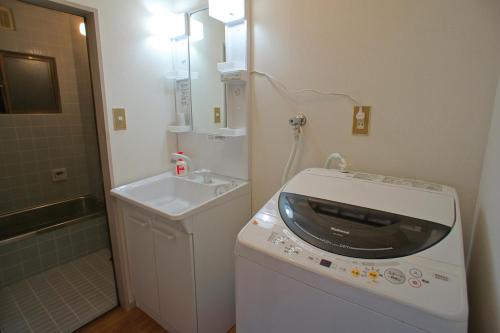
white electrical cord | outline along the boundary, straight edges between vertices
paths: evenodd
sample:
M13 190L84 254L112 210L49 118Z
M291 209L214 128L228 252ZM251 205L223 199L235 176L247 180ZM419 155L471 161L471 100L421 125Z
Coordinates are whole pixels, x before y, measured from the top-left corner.
M312 93L323 96L335 96L344 97L352 101L356 106L360 106L363 104L351 95L346 93L338 92L327 92L309 88L292 91L281 81L271 75L264 72L254 70L249 73L264 77L267 79L276 87L289 95L294 95L306 93ZM291 168L294 163L302 133L301 127L300 126L294 129L294 139L292 149L288 160L282 175L282 186L287 182ZM332 154L326 161L325 165L329 167L331 160L335 158L339 159L339 167L341 171L345 170L347 166L345 159L339 154Z
M307 92L316 94L324 96L338 96L347 98L351 100L357 107L363 104L358 100L352 96L346 93L336 92L326 92L308 88L306 89L302 89L293 91L287 88L285 84L271 75L264 72L256 71L254 70L249 73L261 76L266 78L274 85L285 92L290 95L293 94L302 94Z
M292 149L288 160L282 175L282 180L281 184L284 185L288 180L289 174L293 163L295 159L296 155L302 135L302 131L300 127L294 129L294 139Z

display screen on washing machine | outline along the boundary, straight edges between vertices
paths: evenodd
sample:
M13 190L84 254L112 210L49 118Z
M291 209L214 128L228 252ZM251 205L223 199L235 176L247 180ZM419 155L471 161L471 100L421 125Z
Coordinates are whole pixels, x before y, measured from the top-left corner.
M297 235L305 241L319 248L329 252L356 258L377 259L394 258L406 256L422 251L432 246L440 241L450 232L451 228L442 224L387 212L321 199L291 193L281 192L279 199L279 210L282 218L287 226Z

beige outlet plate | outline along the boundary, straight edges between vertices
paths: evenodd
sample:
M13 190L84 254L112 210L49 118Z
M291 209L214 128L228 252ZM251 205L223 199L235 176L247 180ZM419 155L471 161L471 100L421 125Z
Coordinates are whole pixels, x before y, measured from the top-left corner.
M355 106L353 110L352 127L352 134L357 135L368 135L369 133L370 119L371 111L371 107L369 106ZM361 107L361 110L364 115L364 119L360 120L359 120L357 116L360 109Z
M214 116L214 123L219 124L221 123L221 111L220 107L215 107L213 108Z
M127 127L126 122L125 108L113 108L112 110L113 116L114 130L126 130Z

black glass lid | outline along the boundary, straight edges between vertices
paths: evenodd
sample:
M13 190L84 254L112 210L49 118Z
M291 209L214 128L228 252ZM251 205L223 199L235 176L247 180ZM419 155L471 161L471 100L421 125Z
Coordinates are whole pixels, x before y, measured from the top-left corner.
M279 211L284 222L295 234L308 243L328 252L355 258L376 259L396 258L410 255L424 250L439 242L450 232L451 228L438 223L352 205L290 193L282 192L279 197Z

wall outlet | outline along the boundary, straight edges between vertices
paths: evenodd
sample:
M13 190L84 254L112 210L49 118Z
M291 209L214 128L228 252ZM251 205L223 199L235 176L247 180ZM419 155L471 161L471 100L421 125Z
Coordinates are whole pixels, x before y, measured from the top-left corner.
M219 124L221 123L221 111L220 107L215 107L213 108L214 116L214 123Z
M125 108L113 108L112 110L113 116L114 130L126 130L126 123Z
M67 170L66 168L56 168L58 169L53 169L51 170L52 180L54 182L59 182L64 181L68 179Z
M357 135L368 135L369 133L370 116L371 108L370 106L355 106L353 112L353 117L352 134Z

